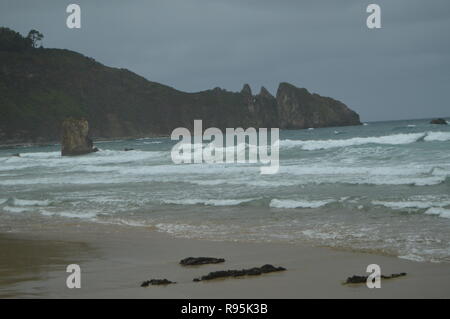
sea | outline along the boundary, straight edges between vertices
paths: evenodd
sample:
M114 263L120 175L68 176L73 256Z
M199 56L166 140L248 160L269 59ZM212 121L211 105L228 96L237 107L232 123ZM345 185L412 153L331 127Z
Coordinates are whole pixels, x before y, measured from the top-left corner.
M261 175L259 163L173 164L170 151L177 142L168 138L145 138L95 142L99 152L77 157L60 157L60 145L15 147L0 149L0 232L22 232L33 229L63 229L67 224L80 223L122 225L124 230L132 231L134 227L143 227L177 237L224 241L301 244L383 254L420 262L450 262L450 125L432 125L429 120L409 120L405 121L371 122L358 126L322 128L298 130L281 130L279 144L280 168L277 174ZM11 155L20 152L20 157Z

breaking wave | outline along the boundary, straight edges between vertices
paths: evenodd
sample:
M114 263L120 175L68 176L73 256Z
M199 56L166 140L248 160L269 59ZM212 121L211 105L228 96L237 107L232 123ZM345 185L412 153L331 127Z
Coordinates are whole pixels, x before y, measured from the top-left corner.
M326 205L330 203L334 202L334 200L308 201L304 201L306 200L301 201L295 200L286 200L272 199L269 205L272 208L285 208L289 209L300 208L318 208Z
M47 200L29 200L13 198L9 200L8 201L14 206L24 207L29 206L49 206L51 203L51 201Z
M281 140L279 144L281 148L293 148L300 147L301 149L310 151L315 150L329 149L331 148L356 146L368 144L398 145L414 143L420 141L450 141L450 132L423 132L421 133L412 133L398 134L375 137L358 137L347 139L314 140L289 140L291 139Z
M443 218L450 218L450 209L447 209L439 207L431 207L433 208L429 208L425 213L425 214L432 215L436 215Z
M235 206L255 200L257 199L255 198L250 198L248 199L194 199L172 200L162 200L162 202L166 204L187 205L194 205L217 206Z

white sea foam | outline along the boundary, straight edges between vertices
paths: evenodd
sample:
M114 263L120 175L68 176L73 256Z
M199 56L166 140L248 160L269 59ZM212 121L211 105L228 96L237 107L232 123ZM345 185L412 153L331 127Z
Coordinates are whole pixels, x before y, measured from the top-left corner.
M447 171L442 172L434 170L432 166L425 166L421 165L411 166L372 167L354 166L335 166L321 164L311 165L298 165L280 166L280 174L294 175L299 177L295 180L295 184L313 184L336 183L342 183L360 185L409 185L422 186L437 185L443 183L446 179L448 175Z
M152 139L151 137L145 137L141 138L137 138L136 140L138 141Z
M299 175L355 175L366 176L368 175L375 176L379 175L384 176L410 176L420 174L429 174L432 168L425 166L413 166L409 167L404 165L402 166L380 166L376 167L364 166L338 166L321 163L320 164L294 165L280 167L280 173Z
M127 219L115 218L117 219L112 219L99 221L102 223L118 225L122 225L136 227L145 227L149 226L147 223L140 221L131 220Z
M134 167L128 166L90 166L69 169L68 172L91 172L95 174L73 175L47 174L47 177L0 179L0 185L10 186L29 185L65 185L113 184L147 182L187 182L199 185L245 185L259 187L279 187L312 184L330 184L337 183L379 185L409 185L424 186L442 184L448 177L448 170L444 169L437 170L429 167L360 167L356 166L348 167L309 165L299 165L281 166L279 174L270 179L262 179L258 174L258 167L247 165L230 165L187 164L185 165L146 165ZM206 176L213 176L217 179L207 180L201 180Z
M101 212L97 211L92 211L88 212L84 211L83 212L71 211L56 212L43 209L41 209L38 211L41 215L51 217L56 217L73 218L91 220L96 221L96 217Z
M442 184L446 180L446 176L431 176L433 177L414 178L416 177L410 178L406 178L395 180L385 182L383 181L374 181L373 184L380 185L404 185L425 186L430 186Z
M244 179L240 178L230 178L228 179L204 180L193 180L188 183L205 186L229 185L246 185L254 187L274 188L279 187L289 186L293 186L301 184L303 182L295 181L265 180L254 180L251 178Z
M137 150L127 151L101 150L98 152L79 157L62 157L60 152L48 152L26 153L21 154L21 157L11 157L5 162L8 164L16 164L18 168L22 167L24 168L36 166L47 166L51 167L73 165L81 165L92 164L90 165L107 164L111 163L115 164L140 161L158 158L169 155L167 152L157 151L141 151Z
M285 208L289 209L300 208L316 208L324 206L334 201L332 200L308 201L304 200L301 201L297 200L287 200L272 199L269 205L270 207L275 208Z
M327 233L309 229L310 230L305 230L301 232L301 233L307 237L312 239L329 240L333 240L339 237L339 236L337 233L333 232Z
M259 146L253 144L245 143L241 143L236 145L230 146L224 146L220 147L214 143L208 143L186 144L185 147L189 149L190 148L192 152L199 151L206 151L210 152L214 151L217 152L221 152L225 157L226 152L233 151L237 153L244 152L248 150L255 152L257 152ZM180 155L183 158L188 159L194 155L188 153L186 156Z
M424 213L427 214L432 215L436 215L443 218L450 218L450 209L446 209L441 207L431 207Z
M65 172L80 172L97 173L116 172L120 171L121 167L119 166L104 166L88 165L84 165L82 166L75 166L69 169L66 169Z
M200 204L208 206L236 206L243 203L249 202L255 200L255 198L250 198L248 199L194 199L172 200L162 200L162 202L166 204L187 205L196 205Z
M99 212L58 212L53 215L55 215L68 218L87 219L91 220L96 218L98 213Z
M75 178L70 176L63 178L56 176L52 177L45 178L27 179L18 179L4 180L0 181L0 185L10 186L27 185L65 185L63 184L71 185L110 184L115 184L125 182L127 181L123 179L118 179L114 177L109 177L101 178L97 177L81 178ZM133 182L132 180L127 182Z
M6 206L2 208L3 210L3 211L11 213L21 213L28 212L33 210L33 208L25 207L18 207Z
M236 164L190 164L168 165L156 165L137 167L122 167L120 170L120 174L127 175L137 175L141 176L145 175L149 175L153 176L158 175L169 175L173 174L186 175L191 174L210 175L240 173L244 173L259 172L259 167L244 164L240 165Z
M413 210L422 209L426 209L425 214L432 215L437 215L444 218L450 218L450 209L443 208L450 205L450 201L444 201L446 200L440 202L436 201L430 202L432 201L403 201L399 202L379 201L372 201L372 204L384 206L393 209L397 210L408 209L415 209Z
M16 206L49 206L51 203L51 201L47 200L29 200L13 198L13 205Z
M377 205L381 205L390 208L395 209L414 208L421 209L425 209L433 207L444 207L450 205L450 201L446 200L433 199L433 201L422 201L412 200L396 202L390 201L372 201L372 204Z
M189 237L196 236L191 233L197 234L200 238L199 234L201 230L201 228L206 228L206 226L201 225L193 226L195 225L179 224L163 223L159 223L154 226L160 231L165 232L174 235L178 235L182 234L189 238Z
M406 254L408 255L398 256L398 258L413 261L419 262L423 262L426 260L422 257L414 254Z
M445 141L450 140L450 132L424 132L420 133L412 133L398 134L375 137L358 137L347 139L314 140L292 140L288 139L280 141L280 148L292 148L299 147L304 150L317 150L334 148L339 147L345 147L369 144L399 145L406 144L410 144L421 140L430 141Z
M450 141L450 132L430 132L425 136L424 140L427 141Z
M280 141L280 146L286 148L300 147L304 150L313 150L328 149L338 147L344 147L361 145L368 144L385 144L392 145L409 144L417 141L422 138L427 134L424 133L411 133L407 134L398 134L386 136L374 137L358 137L347 139L319 140L308 140L304 141L300 140L288 140L290 139Z
M433 203L429 202L413 201L391 202L381 201L372 201L373 206L374 205L379 205L384 206L390 208L400 210L398 209L412 208L425 209L433 206Z
M290 186L312 184L329 184L340 183L360 185L411 185L420 186L437 185L443 183L446 179L449 173L445 170L437 171L428 166L422 166L400 167L396 166L388 167L367 167L353 166L353 167L314 165L309 164L305 165L297 165L281 166L280 170L280 174L270 179L253 178L251 174L244 178L239 175L229 175L232 173L238 173L239 171L230 170L227 178L221 178L210 180L191 180L190 183L207 186L224 185L245 185L259 187L268 187L272 188Z
M21 152L20 157L14 157L10 160L11 162L14 158L15 161L23 161L23 159L46 159L61 158L61 153L59 152L37 152L35 153L22 153Z

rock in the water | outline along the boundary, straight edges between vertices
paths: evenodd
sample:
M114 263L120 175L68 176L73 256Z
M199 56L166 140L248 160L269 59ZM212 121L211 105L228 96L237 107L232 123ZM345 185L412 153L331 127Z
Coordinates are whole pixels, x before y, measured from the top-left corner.
M153 279L146 281L142 282L141 287L148 287L150 285L163 285L174 284L177 282L173 282L167 279Z
M272 265L267 264L261 267L256 267L248 269L236 270L230 270L210 272L208 275L203 276L199 278L196 278L192 281L196 282L221 278L233 277L248 276L253 276L260 275L265 273L285 271L286 269L282 267L276 267Z
M368 278L368 276L363 276L353 275L352 277L348 277L346 281L346 284L351 284L366 283ZM381 275L381 278L384 279L391 279L400 277L408 275L405 273L399 273L397 274L385 275Z
M132 151L135 149L131 148L125 148L124 151Z
M16 157L20 157L20 153L14 153L16 154L12 154L11 156Z
M63 156L70 156L81 155L90 153L98 151L98 149L93 147L93 141L88 137L89 129L88 121L84 119L79 119L69 118L64 120L62 124L62 131L61 154Z
M432 124L447 125L447 121L444 119L440 118L438 119L434 119L429 123Z
M203 257L189 257L180 261L180 264L184 266L198 265L211 264L215 264L225 262L225 259L221 258Z

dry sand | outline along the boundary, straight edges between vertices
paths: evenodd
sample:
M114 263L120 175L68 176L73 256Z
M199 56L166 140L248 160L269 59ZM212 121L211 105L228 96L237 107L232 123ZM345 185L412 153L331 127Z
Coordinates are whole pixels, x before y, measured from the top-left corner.
M0 298L450 298L450 264L421 263L404 260L393 257L287 244L220 242L174 238L148 229L119 226L86 224L66 227L61 231L0 234ZM224 279L195 283L192 279L216 270L249 268L263 265L267 263L288 268L285 272L267 274L260 276ZM368 289L365 284L342 285L346 278L354 274L365 275L366 266L374 263L380 265L383 274L407 272L407 277L382 281L380 289ZM178 264L181 259L191 256L225 257L226 263L191 267L183 267ZM82 289L67 289L66 284L66 266L73 263L80 264L82 272ZM141 288L140 283L151 278L159 279L166 278L178 283L173 285Z

